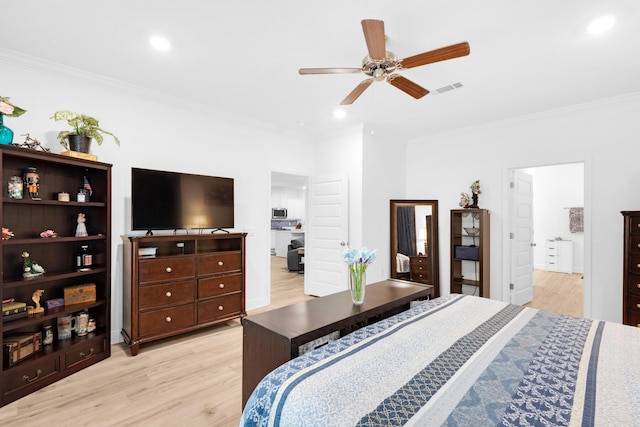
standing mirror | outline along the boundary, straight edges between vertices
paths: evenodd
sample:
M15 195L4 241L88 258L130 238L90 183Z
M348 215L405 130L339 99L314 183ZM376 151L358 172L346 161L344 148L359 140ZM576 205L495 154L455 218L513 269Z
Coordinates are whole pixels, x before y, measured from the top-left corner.
M440 296L439 285L438 215L438 200L390 200L390 209L391 277L427 284L434 286L433 298Z

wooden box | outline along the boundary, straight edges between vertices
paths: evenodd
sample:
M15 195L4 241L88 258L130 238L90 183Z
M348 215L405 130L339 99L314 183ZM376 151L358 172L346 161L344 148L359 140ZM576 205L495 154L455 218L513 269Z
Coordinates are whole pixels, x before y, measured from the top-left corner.
M75 304L79 304L92 302L96 301L96 284L82 284L80 285L72 286L64 288L64 305L66 306Z
M5 367L9 367L14 365L27 357L37 353L41 350L41 333L38 332L31 333L4 337L3 350L3 359Z

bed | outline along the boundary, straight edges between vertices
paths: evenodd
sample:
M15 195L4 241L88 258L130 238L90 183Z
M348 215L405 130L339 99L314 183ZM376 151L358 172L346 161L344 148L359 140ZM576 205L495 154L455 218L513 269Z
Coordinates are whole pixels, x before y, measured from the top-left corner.
M625 426L640 425L640 329L611 322L569 317L474 296L448 295L418 304L406 311L363 328L290 361L268 374L256 388L244 407L240 426L342 426L437 425L460 426L521 425L582 425Z

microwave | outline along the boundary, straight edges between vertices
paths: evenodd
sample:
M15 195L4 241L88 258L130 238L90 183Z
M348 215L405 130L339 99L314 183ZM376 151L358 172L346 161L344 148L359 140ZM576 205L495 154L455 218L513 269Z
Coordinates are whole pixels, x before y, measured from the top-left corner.
M285 208L272 208L272 219L286 219L287 217L287 209Z

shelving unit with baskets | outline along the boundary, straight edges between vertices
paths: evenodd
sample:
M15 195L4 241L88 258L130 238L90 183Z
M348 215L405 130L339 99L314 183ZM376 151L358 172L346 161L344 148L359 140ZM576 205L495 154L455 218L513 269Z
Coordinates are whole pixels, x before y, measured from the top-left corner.
M479 296L489 298L490 294L490 237L490 218L488 209L457 209L451 211L451 234L450 238L451 252L450 266L451 270L451 293L470 293L463 290L469 286L476 288L471 293Z
M39 302L43 308L47 300L64 298L64 289L72 286L90 284L95 286L95 299L82 303L52 308L17 320L4 320L0 325L0 344L3 348L0 405L5 405L110 356L111 220L111 165L34 150L2 145L0 151L2 158L0 163L2 180L4 187L0 220L3 227L10 229L14 236L1 242L0 249L1 268L0 297L4 300L12 299L35 306L32 294L39 290L44 291ZM42 346L30 356L12 364L7 361L6 345L13 337L26 334L40 335L45 328L50 327L53 334L53 343ZM74 335L69 339L59 340L57 333L58 317L73 315L84 311L95 320L95 329L83 336ZM39 194L41 200L32 200L25 189L22 199L8 197L6 185L13 176L22 176L29 167L35 167L40 177ZM24 266L22 252L28 252L32 261L46 269L43 275L27 278L23 276ZM93 256L89 268L77 268L76 257L86 245ZM88 236L75 237L78 213L85 213ZM85 176L93 192L87 202L78 202L75 195L83 188ZM57 233L57 237L40 237L40 232L51 229ZM59 200L58 193L69 193L71 201Z

